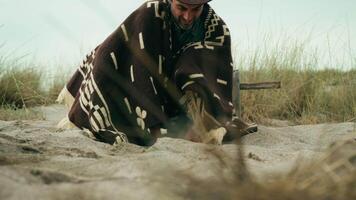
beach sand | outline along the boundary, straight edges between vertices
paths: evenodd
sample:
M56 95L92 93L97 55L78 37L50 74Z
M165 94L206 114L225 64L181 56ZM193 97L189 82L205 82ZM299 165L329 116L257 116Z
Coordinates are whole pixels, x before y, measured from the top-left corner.
M237 157L237 149L235 144L228 144L217 146L195 143L181 139L161 138L152 147L146 148L131 144L124 144L117 146L113 146L96 141L88 137L84 131L78 130L58 130L55 125L65 114L64 106L55 105L40 108L43 112L46 120L38 121L0 121L0 199L165 199L183 199L178 192L185 189L185 179L178 177L183 173L188 173L205 180L214 177L224 175L221 163L212 151L219 152L222 158L232 162ZM323 156L332 143L344 140L356 140L356 123L350 122L345 123L292 126L282 125L278 127L259 126L259 132L248 135L243 138L245 161L250 172L260 181L267 181L277 174L281 176L287 173L302 162L305 163L317 160ZM229 173L224 174L229 177Z

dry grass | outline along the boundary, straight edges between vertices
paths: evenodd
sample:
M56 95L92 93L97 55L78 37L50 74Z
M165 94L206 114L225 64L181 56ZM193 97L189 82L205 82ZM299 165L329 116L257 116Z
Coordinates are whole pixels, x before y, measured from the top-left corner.
M48 78L42 72L36 69L41 69L41 67L35 66L29 66L16 60L5 60L0 57L0 72L1 70L0 79L0 120L15 120L38 119L43 119L42 114L31 109L32 107L54 103L54 101L62 86L64 86L65 78L61 78L65 75L63 73L51 81L47 80Z
M42 73L36 70L36 67L31 67L21 66L21 64L16 61L8 61L2 60L0 63L0 68L1 72L0 79L0 105L13 107L20 108L39 105L46 103L46 98L43 91L41 89Z
M50 82L48 85L49 88L48 89L46 93L47 98L47 102L50 104L53 104L57 98L60 92L68 81L69 74L61 72L57 72L55 76L52 77Z
M318 70L318 60L317 56L310 55L305 53L303 45L295 45L294 47L282 49L282 50L257 53L241 62L236 65L240 72L241 82L248 82L281 81L282 88L275 90L242 91L241 96L243 118L251 121L264 122L266 118L272 118L286 120L290 120L300 124L331 122L355 121L356 111L356 63L352 69L346 70L341 70L344 66L338 66L338 69L328 69Z

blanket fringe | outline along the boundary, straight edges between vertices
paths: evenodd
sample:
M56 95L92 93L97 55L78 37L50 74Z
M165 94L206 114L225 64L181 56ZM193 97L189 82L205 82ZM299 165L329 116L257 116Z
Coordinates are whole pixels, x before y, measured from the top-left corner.
M72 129L77 128L69 119L67 115L66 117L61 120L57 125L56 127L59 129Z
M66 86L61 90L61 91L58 96L56 100L56 102L60 104L63 104L68 108L66 109L70 109L71 108L73 104L75 99L74 98L68 90Z
M73 104L75 99L74 98L68 90L66 86L64 86L64 87L59 94L56 100L56 102L60 104L64 104L66 106L68 113ZM67 116L61 120L57 125L57 128L62 129L72 129L77 127L69 120L68 116Z

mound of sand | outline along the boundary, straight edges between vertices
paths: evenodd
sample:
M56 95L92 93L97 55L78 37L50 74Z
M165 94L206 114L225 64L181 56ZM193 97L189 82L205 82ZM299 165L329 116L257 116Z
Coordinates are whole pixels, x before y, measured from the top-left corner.
M216 176L220 176L224 173L221 169L219 159L209 150L214 149L222 153L224 158L233 160L237 155L236 145L228 144L217 147L209 145L194 143L180 139L162 138L153 146L149 148L145 148L130 144L125 144L118 146L112 146L92 140L82 130L56 130L55 123L65 115L63 106L42 107L46 120L42 121L0 121L0 199L144 199L178 199L182 198L176 194L185 187L184 181L176 177L183 172L187 172L204 180ZM275 174L284 174L290 171L298 162L318 159L332 143L341 140L356 138L356 123L340 123L338 124L327 124L300 126L270 127L260 126L258 132L245 136L242 141L245 145L244 152L248 169L260 180L267 179Z

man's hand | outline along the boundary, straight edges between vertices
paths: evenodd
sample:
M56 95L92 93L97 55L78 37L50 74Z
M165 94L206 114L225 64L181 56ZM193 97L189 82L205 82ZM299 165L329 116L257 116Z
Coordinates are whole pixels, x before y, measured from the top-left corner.
M227 132L225 128L223 127L222 127L215 129L211 129L210 131L206 132L202 132L201 129L198 133L197 131L192 129L186 134L184 139L189 140L193 142L195 142L209 144L221 145L224 137Z

